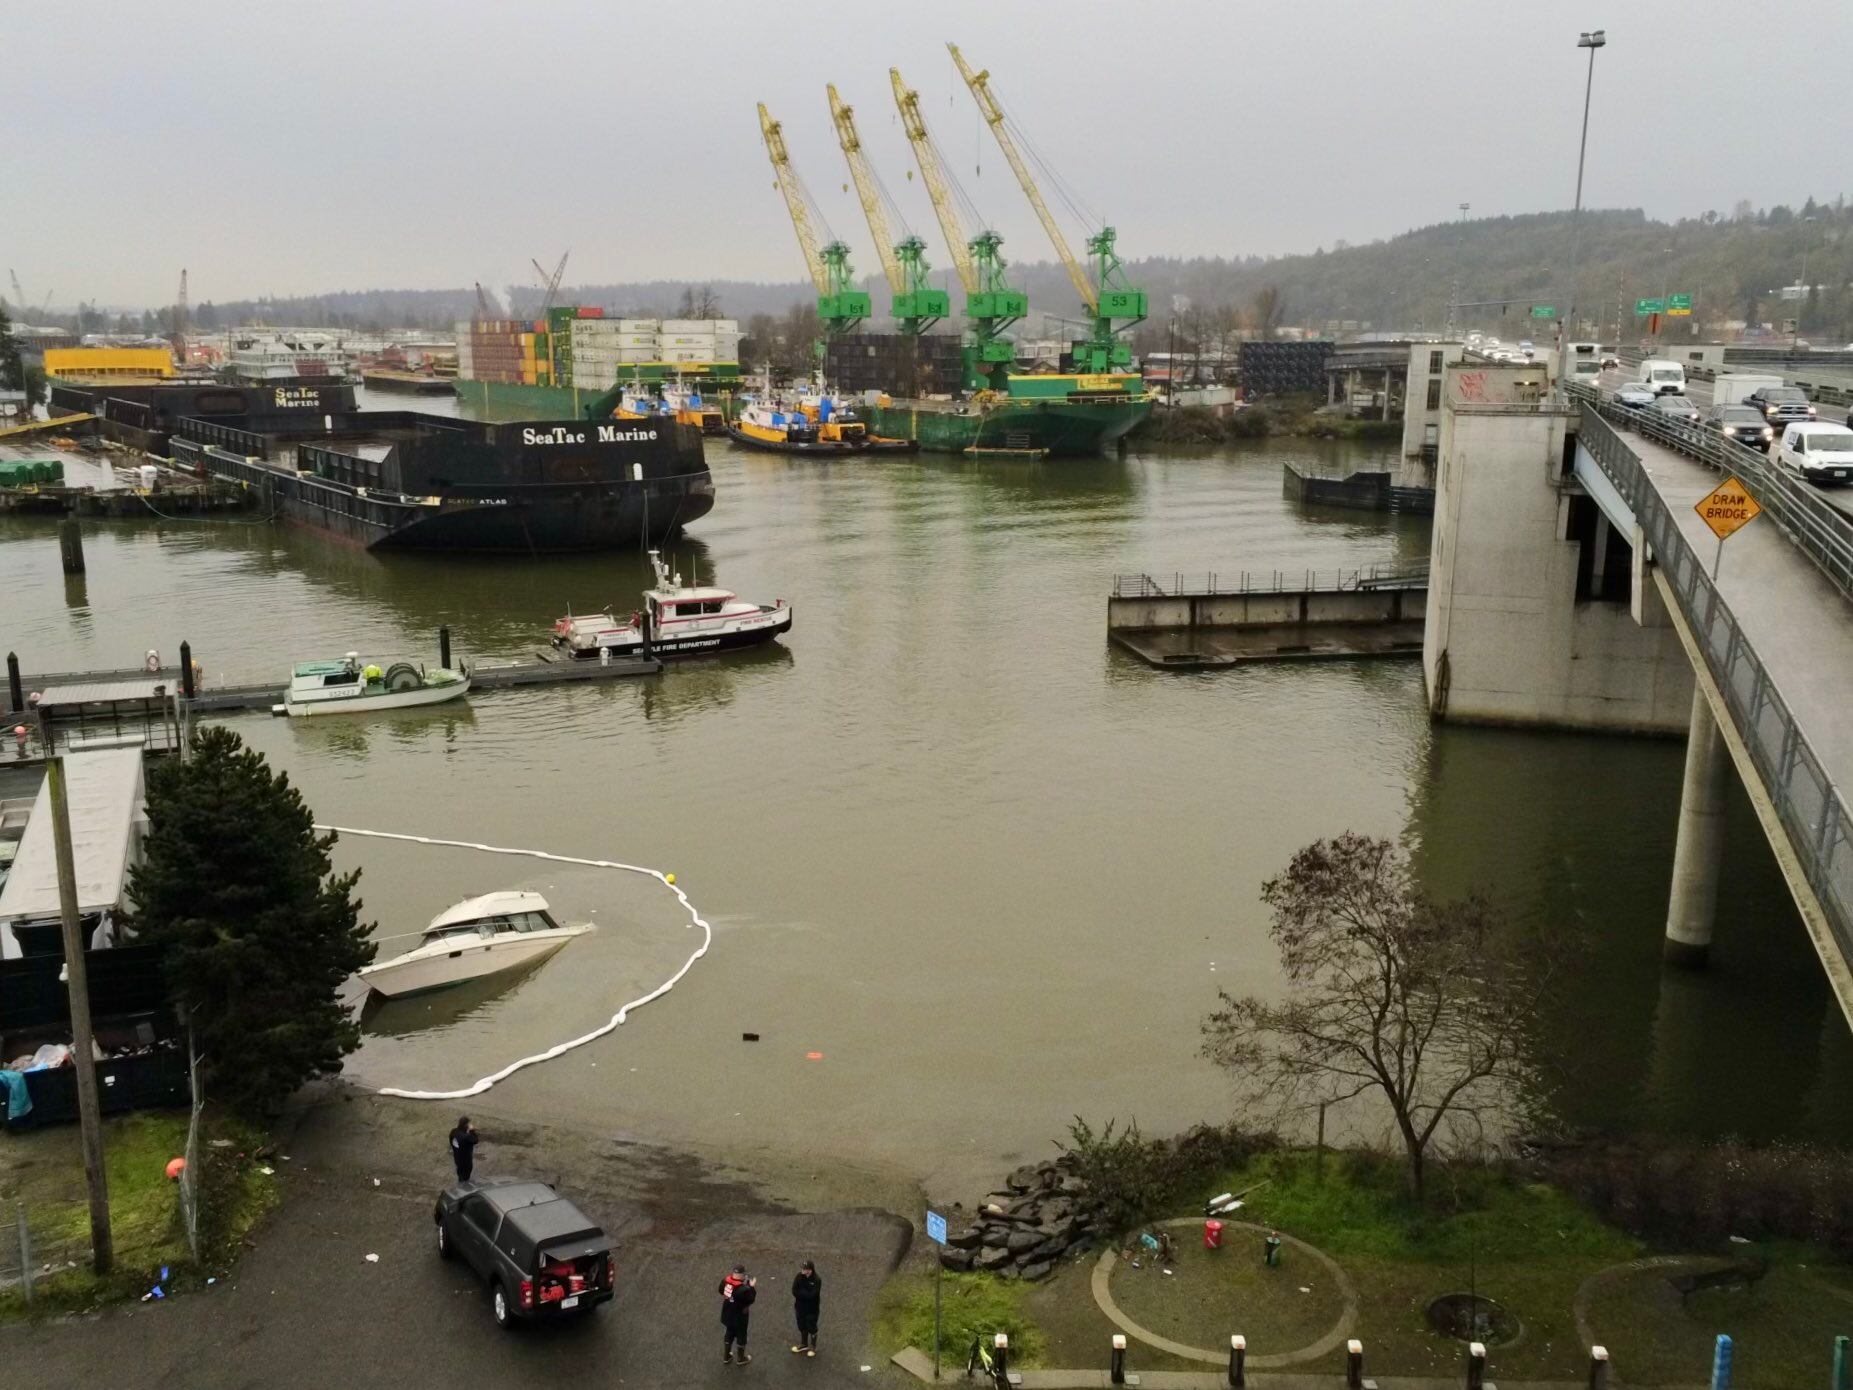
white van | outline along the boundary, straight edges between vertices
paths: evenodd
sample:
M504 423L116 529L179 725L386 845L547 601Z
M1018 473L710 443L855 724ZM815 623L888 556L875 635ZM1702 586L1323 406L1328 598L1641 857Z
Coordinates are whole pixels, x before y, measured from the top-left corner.
M1683 365L1674 360L1647 358L1640 363L1637 381L1651 389L1656 395L1671 394L1685 394L1687 384Z
M1841 483L1853 481L1853 429L1843 425L1816 422L1789 424L1771 452L1772 459L1795 470L1806 481L1821 483Z
M1571 379L1593 381L1599 377L1602 370L1600 345L1592 342L1573 342L1567 345L1568 374Z

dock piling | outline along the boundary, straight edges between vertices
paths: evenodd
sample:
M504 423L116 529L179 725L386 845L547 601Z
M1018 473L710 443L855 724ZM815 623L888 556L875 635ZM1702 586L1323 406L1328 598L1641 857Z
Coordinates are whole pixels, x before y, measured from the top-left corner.
M448 625L441 625L438 632L440 651L439 668L446 670L451 669L451 637Z
M194 669L189 641L183 640L179 648L182 690L186 698L190 700L196 696Z
M20 665L16 653L9 652L7 656L7 670L9 703L7 708L12 711L21 711L25 709L25 703Z
M63 572L67 574L82 574L86 569L80 524L75 517L69 517L59 522L58 535Z

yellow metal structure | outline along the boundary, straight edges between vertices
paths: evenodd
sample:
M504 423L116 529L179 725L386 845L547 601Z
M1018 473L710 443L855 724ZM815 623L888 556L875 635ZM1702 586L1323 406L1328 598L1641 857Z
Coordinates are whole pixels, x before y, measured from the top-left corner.
M779 122L772 119L765 105L760 102L758 109L763 139L798 239L805 262L820 296L831 294L831 286L806 207L806 199L790 160Z
M977 294L981 288L980 278L953 203L949 184L920 111L918 93L908 88L896 68L890 68L891 84L905 133L913 147L921 174L961 281L968 294Z
M907 289L906 278L893 248L893 242L882 207L874 175L867 162L853 118L853 109L842 101L833 83L826 86L834 125L854 182L892 293L901 296Z
M990 88L988 70L973 72L955 44L948 43L948 48L962 77L971 91L985 119L1066 269L1074 286L1091 313L1097 311L1098 295L1086 272L1075 257L1060 228L1047 206L1030 172L1005 127L1005 115Z
M51 377L172 377L175 371L171 350L164 348L91 348L47 349L45 353L45 372Z

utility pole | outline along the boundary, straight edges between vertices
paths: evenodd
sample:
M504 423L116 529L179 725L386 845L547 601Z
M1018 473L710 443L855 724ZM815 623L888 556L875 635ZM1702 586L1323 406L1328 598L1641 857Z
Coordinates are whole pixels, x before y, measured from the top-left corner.
M1455 318L1456 304L1460 295L1460 258L1461 242L1457 235L1456 270L1450 286L1447 323L1444 332L1444 340L1451 341L1456 337L1456 322ZM1460 225L1464 236L1464 223L1471 204L1463 202L1458 205L1460 215Z
M113 1245L102 1140L86 964L78 904L64 756L51 755L46 764L52 815L72 1031L73 1061L78 1097L83 1157L89 1202L94 1272L108 1274L113 1264ZM44 730L45 749L53 749L48 722Z
M1800 324L1810 297L1807 269L1807 262L1811 236L1807 226L1815 221L1814 216L1806 216L1801 219L1804 225L1804 243L1801 267L1801 298L1798 302L1794 319L1796 327L1791 336L1791 355L1798 351Z

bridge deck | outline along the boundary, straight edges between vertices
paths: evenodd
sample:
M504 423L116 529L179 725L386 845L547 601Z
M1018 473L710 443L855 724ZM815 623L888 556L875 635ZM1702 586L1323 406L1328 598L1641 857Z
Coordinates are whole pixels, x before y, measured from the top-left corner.
M1853 606L1766 513L1725 541L1716 585L1826 771L1844 797L1853 786L1853 718L1847 713L1853 687ZM1718 542L1694 509L1696 502L1717 485L1722 474L1706 464L1635 433L1626 439L1709 574Z

